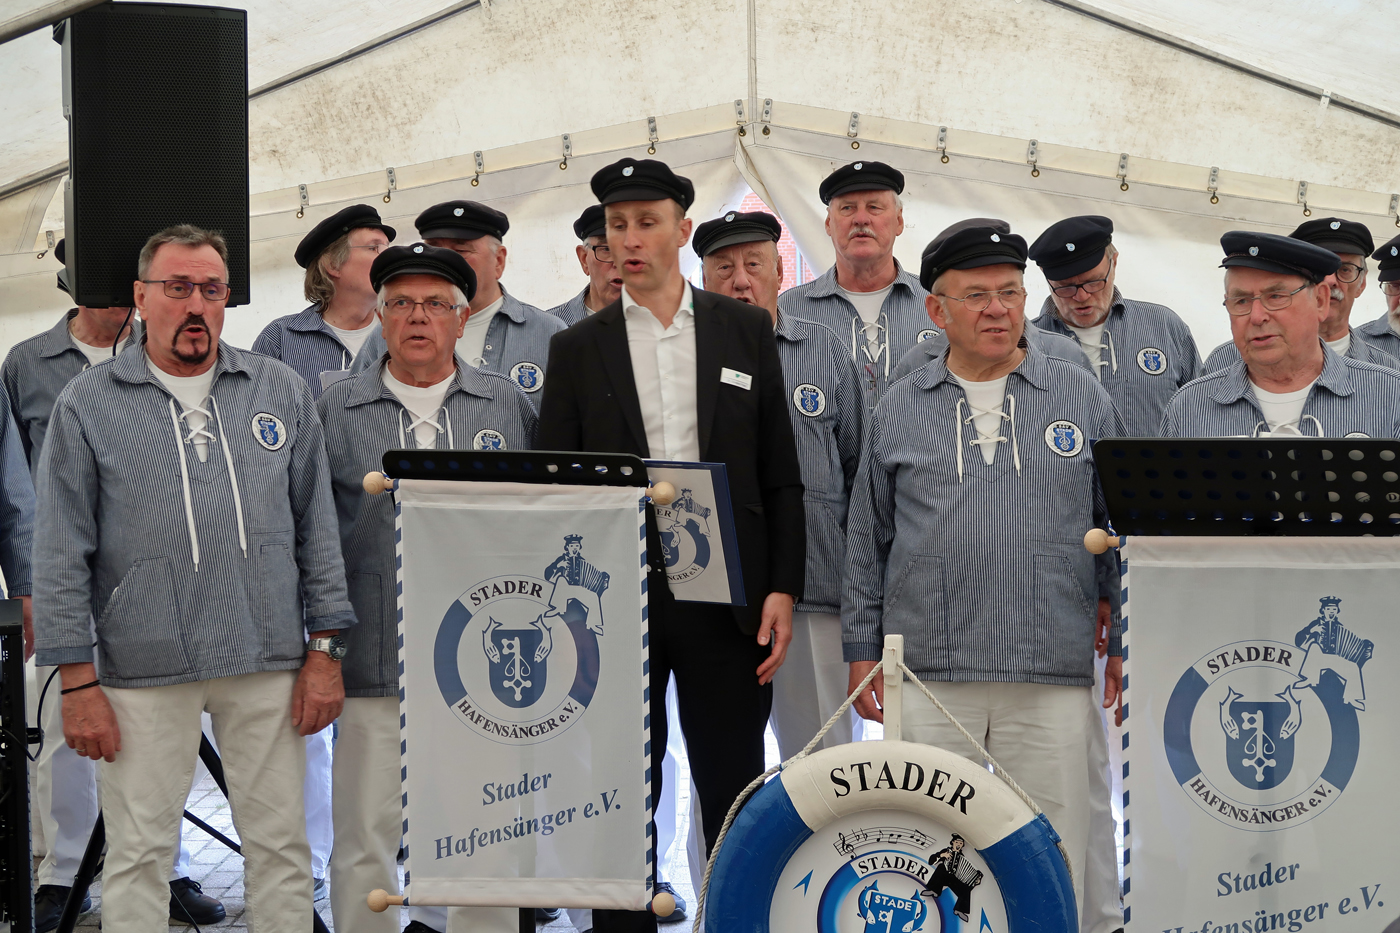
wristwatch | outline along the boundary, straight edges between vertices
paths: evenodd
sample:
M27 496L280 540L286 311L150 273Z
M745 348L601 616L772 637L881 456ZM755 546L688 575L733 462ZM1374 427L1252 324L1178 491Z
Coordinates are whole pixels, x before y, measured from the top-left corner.
M345 658L348 650L344 638L339 635L310 639L307 645L308 651L321 651L327 654L331 660L339 662Z

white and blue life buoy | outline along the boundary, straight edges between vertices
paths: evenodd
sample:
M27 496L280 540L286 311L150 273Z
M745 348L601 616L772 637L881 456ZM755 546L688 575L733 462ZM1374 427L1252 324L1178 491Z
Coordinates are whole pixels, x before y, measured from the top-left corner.
M755 793L737 815L716 858L704 913L706 933L1039 933L1077 933L1079 927L1071 877L1057 843L1060 839L1043 815L1038 817L1001 779L967 758L937 747L900 741L857 742L820 751L792 764Z

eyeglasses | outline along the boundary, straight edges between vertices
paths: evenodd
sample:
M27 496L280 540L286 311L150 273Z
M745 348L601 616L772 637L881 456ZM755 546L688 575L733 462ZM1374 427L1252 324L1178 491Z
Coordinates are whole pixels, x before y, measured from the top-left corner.
M1246 316L1252 312L1253 305L1256 300L1268 311L1279 311L1289 306L1294 296L1310 286L1310 283L1306 283L1287 293L1279 292L1262 295L1227 297L1223 303L1229 314L1233 316Z
M373 255L377 255L384 250L388 248L389 243L373 243L365 245L352 245L347 248L354 249L361 249L370 250Z
M421 305L429 316L443 317L456 312L460 306L437 299L429 299L425 301L415 301L405 298L395 298L385 302L383 306L391 315L405 315L409 314Z
M1400 295L1400 281L1388 281L1380 284L1383 293L1389 296L1395 296Z
M602 262L612 262L610 247L606 244L598 244L587 248L591 249L597 261Z
M1003 309L1011 310L1021 307L1025 301L1027 293L1025 288L1013 288L994 291L974 292L960 298L942 294L938 296L963 303L965 308L970 312L979 313L989 308L992 300L995 296Z
M1087 294L1094 294L1104 289L1113 270L1116 260L1111 260L1109 272L1105 277L1075 284L1055 286L1050 289L1056 297L1067 298L1073 298L1081 288Z
M162 284L164 294L168 297L179 299L187 299L198 291L206 301L214 302L228 299L230 292L230 287L228 283L220 282L197 283L186 280L177 280L139 280L145 284Z
M1366 271L1364 266L1346 262L1342 262L1335 274L1336 279L1343 284L1350 284L1356 282Z

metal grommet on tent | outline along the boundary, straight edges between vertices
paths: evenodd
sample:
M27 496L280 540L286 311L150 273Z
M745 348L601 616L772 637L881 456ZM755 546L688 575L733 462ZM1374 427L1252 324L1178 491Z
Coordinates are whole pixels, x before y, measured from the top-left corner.
M648 147L647 153L651 155L656 155L656 149L654 145Z
M1124 191L1128 191L1130 186L1126 181L1125 181L1120 184L1120 190Z
M851 143L851 149L860 149L860 144L858 140L853 140Z
M771 127L766 125L765 124L762 131L765 136L771 135Z
M1039 168L1033 168L1031 173L1032 177L1038 178L1040 175Z
M298 186L299 200L299 207L296 215L297 219L302 219L305 215L305 210L309 203L309 193L306 184L301 184Z
M479 176L474 176L471 180L472 187L479 186Z
M1218 204L1219 200L1218 195L1212 192L1210 199L1210 204Z
M949 163L950 159L946 152L942 156L940 161L944 164Z

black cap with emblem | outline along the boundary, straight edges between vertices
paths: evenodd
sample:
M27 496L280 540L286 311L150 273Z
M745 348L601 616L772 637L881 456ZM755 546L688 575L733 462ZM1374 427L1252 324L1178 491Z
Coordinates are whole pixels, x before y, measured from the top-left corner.
M459 200L437 204L423 211L415 220L415 226L422 238L442 238L471 240L486 236L503 239L510 226L507 215L478 202Z
M1372 258L1378 260L1378 281L1383 282L1400 280L1400 234L1384 244L1372 254Z
M667 164L658 160L624 158L601 169L593 175L590 181L591 189L602 205L628 201L674 200L687 211L693 203L695 195L693 184L689 179L675 174Z
M367 228L381 230L391 242L396 236L396 229L383 223L377 210L370 205L356 204L345 208L319 222L302 238L294 253L295 260L300 267L307 268L334 242L354 229Z
M576 237L581 241L597 236L601 237L606 235L605 212L602 204L594 204L586 208L574 223L573 228Z
M419 274L434 275L445 279L455 285L463 291L468 301L474 298L476 290L476 275L467 262L457 251L419 243L411 246L394 246L382 251L371 266L370 279L373 288L378 291L390 280L400 275Z
M1111 218L1097 215L1083 215L1064 219L1048 227L1029 248L1028 256L1037 263L1048 280L1062 281L1092 270L1101 263L1114 231Z
M1010 232L1009 224L1004 221L990 218L972 218L953 224L937 235L924 249L921 261L920 284L929 291L939 276L948 270L977 268L997 264L1013 264L1024 271L1027 257L1027 246L1024 238Z
M896 169L884 163L871 161L860 161L845 165L835 170L824 179L819 188L819 196L824 204L829 204L834 197L854 191L881 190L891 190L897 195L903 193L905 182L903 174Z
M692 237L692 245L696 253L702 258L721 248L737 244L766 241L776 242L780 239L782 230L779 220L767 211L741 212L730 211L721 217L703 223L696 228Z
M71 290L68 281L68 275L66 267L66 254L65 239L59 239L53 250L54 256L60 263L64 264L65 267L59 270L57 274L57 287L71 296Z
M1340 260L1336 253L1308 242L1288 236L1248 231L1231 231L1222 236L1220 242L1225 254L1221 268L1245 267L1303 277L1315 285L1338 270Z
M1339 254L1356 254L1364 257L1376 250L1371 232L1364 224L1333 217L1306 221L1297 227L1289 236L1315 245Z

